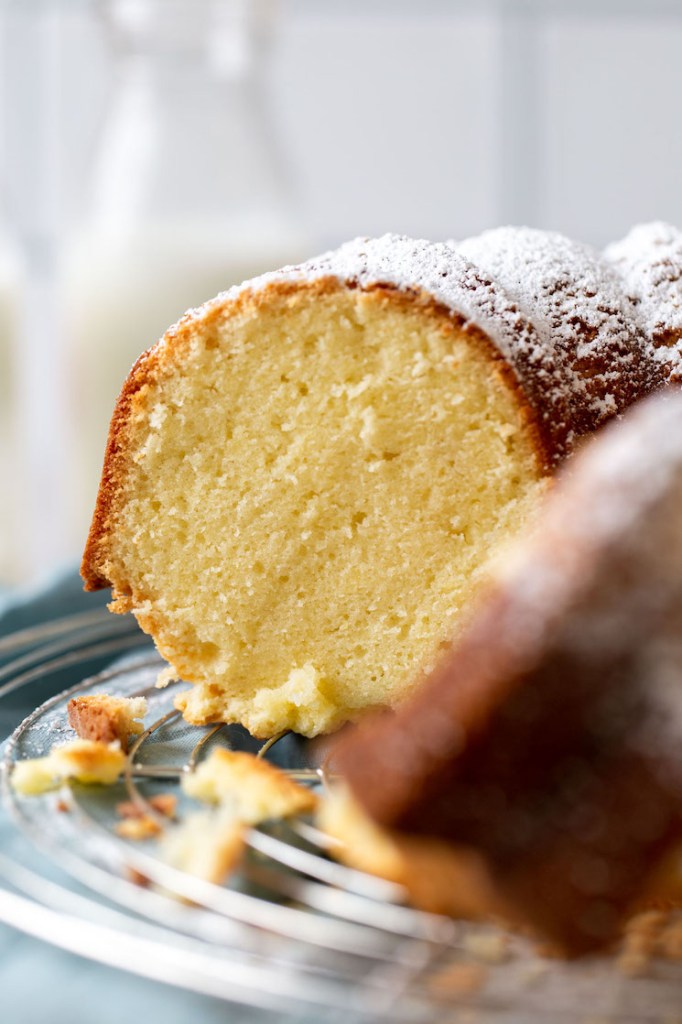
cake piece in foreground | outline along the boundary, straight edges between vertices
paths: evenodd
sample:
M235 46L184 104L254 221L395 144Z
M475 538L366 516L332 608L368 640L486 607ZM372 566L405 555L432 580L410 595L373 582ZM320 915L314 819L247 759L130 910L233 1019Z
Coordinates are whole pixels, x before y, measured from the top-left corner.
M82 569L88 589L112 585L116 612L132 611L182 680L196 684L177 703L189 722L238 721L259 737L289 728L309 736L330 730L372 706L396 704L430 674L467 610L492 550L525 527L552 470L584 433L654 385L635 327L629 326L617 351L604 347L610 373L600 377L579 333L559 346L537 329L495 281L451 246L389 236L376 240L357 240L320 259L248 282L187 315L132 369L114 412L98 501ZM587 378L602 400L588 425L571 397ZM591 348L598 354L609 338L599 335Z
M446 841L484 859L500 905L571 953L582 952L613 940L636 900L651 886L661 886L666 859L682 840L682 395L677 389L647 400L592 441L553 490L533 535L521 542L499 567L464 635L444 657L418 694L403 707L341 740L333 758L362 808L381 826L426 843Z

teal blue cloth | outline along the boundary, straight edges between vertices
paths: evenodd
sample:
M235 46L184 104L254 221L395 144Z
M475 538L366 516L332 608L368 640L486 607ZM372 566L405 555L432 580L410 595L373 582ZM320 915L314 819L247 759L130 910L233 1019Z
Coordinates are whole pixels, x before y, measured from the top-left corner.
M4 1024L135 1024L213 1024L218 1022L259 1023L283 1018L250 1010L143 979L61 951L0 924L0 1021ZM90 610L106 602L109 594L84 594L79 576L73 571L56 580L48 587L34 594L0 594L0 638L20 629L78 612ZM7 847L10 824L0 818L0 849ZM21 718L33 709L27 702L25 707L15 707L12 712ZM21 700L26 701L34 694L22 691ZM71 682L60 679L59 691ZM49 695L41 693L41 700Z
M68 570L59 574L44 585L32 590L0 590L0 638L17 630L80 612L87 611L106 604L110 597L109 591L86 594L83 589L83 583L77 572Z

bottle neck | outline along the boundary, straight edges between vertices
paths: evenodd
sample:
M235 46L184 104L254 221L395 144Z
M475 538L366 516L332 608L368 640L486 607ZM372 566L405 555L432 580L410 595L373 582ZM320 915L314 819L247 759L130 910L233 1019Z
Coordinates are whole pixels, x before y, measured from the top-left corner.
M173 67L178 71L189 73L199 70L225 80L238 80L248 76L259 61L269 33L272 10L270 0L100 0L100 9L112 35L119 62L122 66L143 62L151 68Z
M115 17L117 85L99 149L92 208L96 217L117 229L146 220L164 222L169 218L214 220L218 217L233 220L247 210L272 218L288 205L287 182L262 92L264 45L256 16L266 8L263 0L103 0L105 11ZM184 38L182 28L189 25L188 14L192 23Z

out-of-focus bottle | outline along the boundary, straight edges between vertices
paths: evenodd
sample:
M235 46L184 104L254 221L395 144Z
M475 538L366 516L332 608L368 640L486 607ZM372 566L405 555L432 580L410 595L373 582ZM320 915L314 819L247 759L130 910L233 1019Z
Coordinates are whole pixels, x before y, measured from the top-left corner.
M0 505L0 585L20 582L23 567L20 563L16 540L16 528L19 511L17 506L18 450L16 439L17 427L15 412L17 397L16 347L19 333L22 281L21 261L15 246L6 231L0 231L0 481L4 482L0 490L3 495Z
M267 105L264 77L272 12L268 0L101 0L101 9L116 52L116 84L94 162L91 194L82 220L64 248L62 289L65 338L70 360L73 454L72 522L84 530L92 507L113 402L131 363L184 311L247 277L309 255L306 240Z

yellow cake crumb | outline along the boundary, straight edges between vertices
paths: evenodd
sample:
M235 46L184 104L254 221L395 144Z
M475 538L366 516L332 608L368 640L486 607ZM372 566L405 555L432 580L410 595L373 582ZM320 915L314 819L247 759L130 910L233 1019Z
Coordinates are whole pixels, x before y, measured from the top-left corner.
M218 748L190 774L183 777L182 786L186 794L202 802L220 806L244 823L255 824L268 819L279 818L312 811L316 807L317 798L311 790L293 781L271 763L247 753Z
M659 950L661 938L668 919L667 912L655 910L648 910L635 915L627 922L623 938L622 949L617 962L618 969L624 974L631 977L643 976L647 973L652 959Z
M126 759L118 741L109 744L94 740L77 739L66 744L54 747L46 757L15 762L11 777L12 787L23 796L36 795L58 788L63 782L72 780L87 784L94 783L110 785L117 781L123 769Z
M293 668L288 677L281 685L257 693L252 701L250 713L258 735L272 735L284 729L294 729L305 735L320 731L325 732L335 727L338 714L336 706L325 694L323 679L318 669L310 662L300 668Z
M245 848L246 829L263 821L313 811L318 799L310 790L294 782L275 766L250 754L218 748L190 774L182 778L182 789L188 796L211 805L211 810L192 813L179 825L166 832L160 846L161 856L168 863L193 875L217 884L223 882L238 864Z
M158 816L174 818L178 799L172 794L155 794L144 803L131 800L119 803L116 807L117 814L124 819L116 825L115 830L120 837L137 841L145 840L159 835L163 830L163 825ZM146 805L156 814L150 813Z
M237 866L245 850L245 826L235 818L218 810L211 810L191 813L181 824L166 832L160 842L160 854L163 860L171 866L201 879L218 884L222 884Z
M157 813L172 819L175 815L177 804L177 799L175 795L163 793L161 794L155 794L145 801ZM149 813L143 804L131 800L119 803L116 807L116 811L119 816L123 818L136 818L143 817Z
M158 836L163 830L162 825L154 818L148 815L142 815L138 817L128 818L116 824L115 831L122 838L138 841L144 840Z
M163 689L174 682L179 681L179 677L175 669L171 666L167 666L159 672L156 680L155 687L159 689Z

